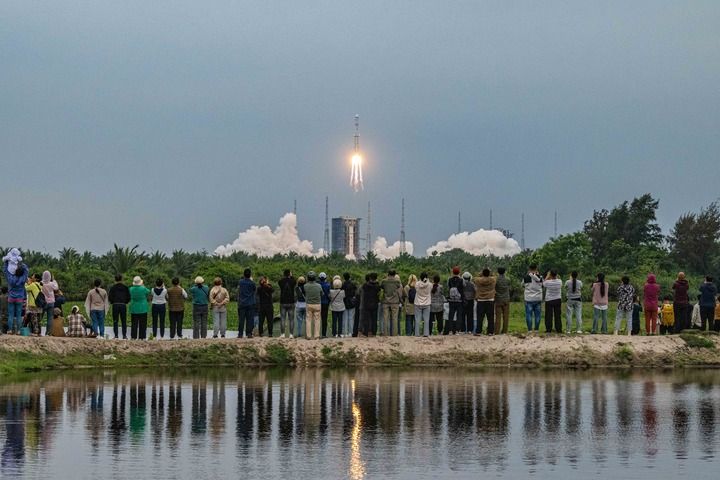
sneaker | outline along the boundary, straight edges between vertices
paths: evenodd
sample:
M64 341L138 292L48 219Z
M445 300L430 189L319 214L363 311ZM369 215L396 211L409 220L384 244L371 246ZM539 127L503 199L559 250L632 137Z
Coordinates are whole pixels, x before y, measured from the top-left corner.
M213 338L215 339L219 337L217 335L213 335L212 339Z
M576 334L577 333L578 334L582 334L583 333L582 330L577 330Z
M293 339L294 337L291 333L289 336L290 339Z
M225 335L221 335L221 338L225 338Z
M284 339L285 338L285 334L281 334L279 337L279 338Z

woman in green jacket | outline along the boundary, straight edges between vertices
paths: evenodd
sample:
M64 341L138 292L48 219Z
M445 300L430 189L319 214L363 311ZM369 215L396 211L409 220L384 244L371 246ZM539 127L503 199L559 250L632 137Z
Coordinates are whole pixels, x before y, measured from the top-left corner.
M144 340L146 338L148 309L148 297L151 291L144 286L143 281L138 275L133 278L132 286L129 288L130 294L131 334L131 339L140 339Z

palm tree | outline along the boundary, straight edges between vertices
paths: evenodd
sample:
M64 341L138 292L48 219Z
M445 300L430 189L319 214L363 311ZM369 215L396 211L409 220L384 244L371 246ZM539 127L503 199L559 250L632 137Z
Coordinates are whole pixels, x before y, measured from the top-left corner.
M173 276L189 278L193 273L198 263L198 254L191 254L181 249L179 250L173 250L170 260L172 272Z
M80 263L81 257L77 250L71 247L66 247L58 251L59 266L62 270L69 271L75 271Z
M138 252L139 245L136 245L131 248L127 247L120 247L116 244L113 245L113 250L105 254L103 258L109 269L115 274L124 274L129 271L134 270L143 264L146 256L144 252Z

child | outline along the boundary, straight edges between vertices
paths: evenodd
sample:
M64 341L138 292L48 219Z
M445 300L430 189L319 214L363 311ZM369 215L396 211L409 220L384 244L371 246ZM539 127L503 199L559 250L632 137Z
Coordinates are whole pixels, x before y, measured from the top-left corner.
M693 307L691 318L691 328L695 329L699 329L702 324L700 312L700 301L701 297L700 293L697 297L698 301Z
M29 309L25 314L23 318L23 327L28 327L33 336L40 336L41 329L37 314L34 310Z
M8 330L8 323L7 313L8 304L7 306L8 292L8 287L4 286L0 288L0 334L5 334Z
M660 333L661 335L670 334L674 333L674 328L675 320L674 313L671 296L665 296L663 302L661 309L660 316L661 316Z
M7 262L7 270L13 275L15 275L17 270L18 265L20 265L22 261L22 256L21 258L20 251L16 248L12 248L9 253L2 258L2 262Z
M715 307L714 314L713 331L718 332L720 332L720 295L718 295L717 300Z
M632 327L630 333L632 335L639 335L640 331L640 314L643 310L641 304L640 304L638 295L635 295L633 299L632 312Z

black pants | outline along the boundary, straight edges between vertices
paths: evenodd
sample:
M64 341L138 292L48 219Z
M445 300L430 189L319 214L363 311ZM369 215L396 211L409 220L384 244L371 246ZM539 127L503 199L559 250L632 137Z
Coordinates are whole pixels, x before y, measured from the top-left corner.
M258 335L262 337L263 331L263 325L266 320L267 324L268 336L271 337L273 336L273 305L260 305L258 311L259 315L258 326Z
M169 311L169 321L170 337L171 339L175 337L176 333L179 338L182 338L182 327L183 323L184 311Z
M494 334L494 301L478 301L476 306L477 316L477 328L474 333L480 334L483 333L483 326L485 317L487 317L488 325L487 330L487 334L490 335Z
M716 332L720 332L720 320L716 319L714 319L712 326L712 330Z
M546 333L552 333L554 328L555 333L562 333L563 331L561 309L562 301L560 298L555 300L550 300L545 302L545 319Z
M158 336L158 325L160 330L160 338L164 337L165 326L166 308L166 304L153 304L151 309L152 323L152 328L153 336L156 337Z
M251 338L254 326L254 322L253 318L254 312L254 305L242 305L238 307L238 336L242 337L244 331L246 338Z
M659 325L659 332L661 335L672 334L674 331L674 326L670 325L661 325L663 324Z
M327 335L328 318L329 310L329 304L321 304L321 335L324 339Z
M373 308L364 308L362 316L362 323L361 327L363 334L367 336L376 333L377 323L378 307L377 305Z
M361 308L357 307L354 309L353 320L353 325L352 336L357 338L360 325L359 326L360 313L360 309Z
M441 334L444 330L443 331L444 326L443 324L444 320L442 311L438 312L431 312L430 317L430 335L432 335L432 327L434 322L437 327L437 334Z
M711 329L713 324L714 314L714 307L700 307L701 327L699 328L703 331L706 331L706 329Z
M472 333L474 329L474 300L465 300L463 304L463 313L458 330L462 332Z
M689 322L690 318L690 308L689 304L682 304L674 303L673 306L675 321L675 332L678 333L685 329L690 328Z
M147 312L142 314L131 314L131 339L146 339L147 323Z
M120 320L122 324L122 334L123 338L127 338L127 304L113 304L112 307L113 329L115 338L119 338L119 334L118 330L119 324L118 326Z
M450 332L455 333L457 332L458 324L463 321L463 306L462 302L449 302L449 312L448 319L444 326L442 333L446 335L450 333ZM440 333L440 329L438 329L438 333Z
M634 315L633 313L632 320L632 326L631 335L639 335L640 331L640 316L638 315Z

